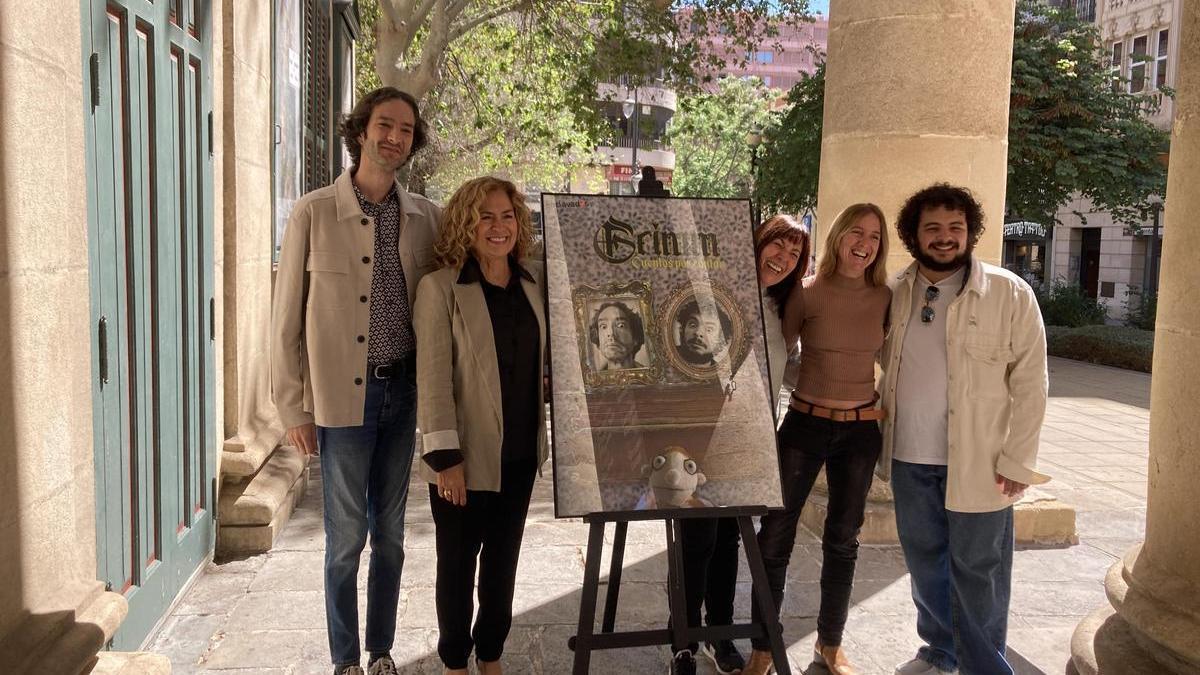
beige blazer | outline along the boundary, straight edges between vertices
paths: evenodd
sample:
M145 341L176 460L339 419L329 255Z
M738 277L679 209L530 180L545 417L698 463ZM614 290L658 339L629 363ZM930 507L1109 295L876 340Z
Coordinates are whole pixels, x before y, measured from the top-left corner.
M1045 331L1036 299L1029 285L1011 272L973 259L965 289L949 305L946 328L949 455L945 507L956 512L993 512L1007 507L1016 501L1003 495L995 486L995 474L1026 484L1043 484L1051 478L1037 470L1039 438L1047 402L1048 382ZM882 375L879 388L883 408L891 412L904 405L920 405L920 401L897 401L895 392L903 343L912 307L912 295L917 269L915 261L892 281L891 324L881 355ZM883 449L878 467L881 478L889 481L894 440L894 414L882 420Z
M498 364L491 321L483 290L479 283L457 284L460 269L443 268L426 276L418 289L413 319L418 343L417 364L418 426L422 434L423 454L445 449L459 448L464 456L467 489L498 492L501 486L502 406ZM539 325L539 373L544 368L546 336L542 266L540 262L522 261L522 265L535 279L521 282ZM539 471L547 456L545 408L539 399L537 447ZM418 469L423 480L436 484L436 473L422 460Z
M361 212L349 172L345 171L331 185L306 194L295 203L284 233L274 288L271 334L271 382L273 398L285 428L313 422L326 428L362 425L367 373L367 340L370 318L370 294L374 261L375 221ZM432 248L440 225L440 208L422 196L408 194L397 184L402 214L398 245L411 307L419 281L435 267Z

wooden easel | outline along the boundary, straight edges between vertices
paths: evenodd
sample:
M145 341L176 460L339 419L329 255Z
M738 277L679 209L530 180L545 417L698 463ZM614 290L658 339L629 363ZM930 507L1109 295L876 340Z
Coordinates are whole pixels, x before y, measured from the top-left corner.
M575 652L573 675L586 675L589 671L591 651L602 649L616 649L666 644L680 650L690 642L698 642L768 637L777 675L791 675L779 621L772 620L776 615L751 518L767 514L766 506L741 507L699 508L596 513L583 517L590 526L578 628L567 644ZM770 617L765 624L748 623L725 626L688 626L683 581L682 518L736 518L754 585L754 601L763 617ZM665 520L668 558L668 595L671 627L657 630L614 632L626 536L629 521ZM609 522L616 523L601 634L594 634L594 626L605 526Z

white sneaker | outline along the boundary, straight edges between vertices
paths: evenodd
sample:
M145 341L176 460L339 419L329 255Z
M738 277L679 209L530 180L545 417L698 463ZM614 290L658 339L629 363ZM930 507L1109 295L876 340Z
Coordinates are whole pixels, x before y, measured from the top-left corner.
M949 671L943 670L918 657L910 660L896 667L893 675L958 675L958 669Z

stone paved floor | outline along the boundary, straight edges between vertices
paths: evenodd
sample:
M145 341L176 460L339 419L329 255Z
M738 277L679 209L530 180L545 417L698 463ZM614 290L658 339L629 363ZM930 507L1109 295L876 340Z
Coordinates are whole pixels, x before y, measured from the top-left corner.
M1110 564L1143 538L1149 434L1149 375L1051 358L1051 400L1042 437L1041 459L1044 470L1056 477L1044 490L1077 507L1080 544L1062 549L1020 549L1015 556L1009 656L1020 674L1062 673L1069 656L1069 639L1077 621L1106 601L1102 581ZM182 599L148 648L171 657L175 673L329 673L321 579L323 552L320 488L317 481L269 554L211 565ZM587 530L581 522L554 520L550 480L538 482L526 530L515 604L515 622L503 659L508 673L569 674L572 654L565 645L577 621ZM862 548L846 637L846 648L865 673L891 674L893 665L910 657L919 644L903 558L895 545ZM416 489L409 501L405 571L394 656L404 673L441 673L436 654L433 529L426 490ZM663 627L666 617L664 536L661 523L632 524L630 528L617 629ZM819 540L802 531L793 558L783 612L785 633L793 663L817 674L825 671L808 665L815 635L820 553ZM661 673L666 671L667 647L595 653L592 673ZM744 565L737 600L739 621L749 615L749 584ZM701 674L714 672L701 658ZM365 587L365 558L359 588Z

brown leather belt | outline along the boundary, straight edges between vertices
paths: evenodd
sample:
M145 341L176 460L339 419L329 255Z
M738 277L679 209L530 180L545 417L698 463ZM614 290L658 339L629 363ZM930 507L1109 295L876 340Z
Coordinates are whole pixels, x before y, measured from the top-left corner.
M790 403L790 408L801 413L838 422L847 422L880 420L886 418L886 411L879 407L867 407L851 409L833 409L819 406L793 398Z

